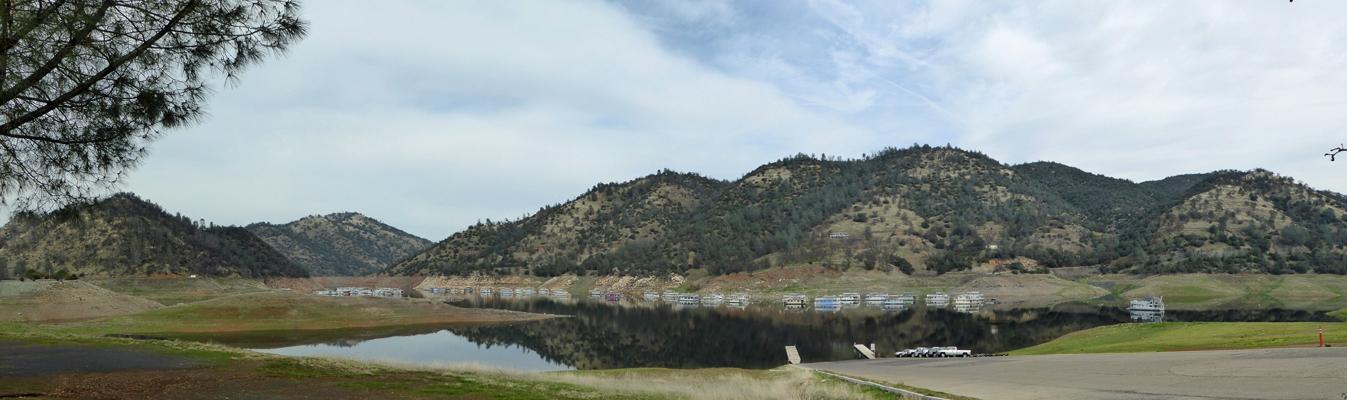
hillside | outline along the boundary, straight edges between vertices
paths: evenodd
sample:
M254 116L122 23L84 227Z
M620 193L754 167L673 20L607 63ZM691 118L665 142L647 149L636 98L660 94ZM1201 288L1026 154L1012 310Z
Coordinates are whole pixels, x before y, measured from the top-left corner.
M245 227L279 252L307 269L315 276L364 276L380 271L407 257L414 255L432 244L429 240L417 237L358 213L348 212L317 216L311 216L282 225L263 223L251 224Z
M889 149L854 160L798 155L762 166L732 183L668 171L623 183L600 185L570 202L545 208L521 220L478 224L385 271L397 275L533 274L659 275L700 270L713 275L807 264L843 269L856 267L919 274L971 269L1013 273L1043 271L1040 267L1099 266L1107 270L1146 273L1214 272L1347 273L1342 261L1347 238L1343 195L1315 190L1267 171L1225 171L1183 175L1140 183L1093 174L1049 161L1009 166L978 153L947 147L916 146L905 149Z
M49 273L62 270L75 274L119 276L157 274L218 276L251 278L308 276L308 272L271 248L244 228L209 226L182 216L170 215L158 206L128 193L122 193L89 205L72 206L45 215L18 215L0 230L0 259L11 272L32 269Z

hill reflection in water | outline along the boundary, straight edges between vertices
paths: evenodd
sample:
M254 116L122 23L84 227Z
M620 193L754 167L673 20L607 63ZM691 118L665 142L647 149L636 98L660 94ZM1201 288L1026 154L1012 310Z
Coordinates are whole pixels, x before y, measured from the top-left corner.
M1037 345L1071 332L1104 325L1133 322L1130 314L1121 307L1065 304L1052 307L998 310L980 310L970 313L923 307L892 312L872 307L860 307L834 312L787 310L775 304L755 304L743 309L668 306L658 302L634 302L612 303L593 301L556 302L545 298L524 299L472 298L451 303L463 307L482 307L575 316L520 324L451 327L446 330L479 344L518 344L533 350L546 359L582 370L645 367L690 368L720 367L767 368L785 364L784 346L795 345L806 362L855 359L852 343L876 344L881 355L919 346L956 346L979 353L996 353ZM1336 321L1320 311L1271 310L1169 311L1164 317L1164 321Z

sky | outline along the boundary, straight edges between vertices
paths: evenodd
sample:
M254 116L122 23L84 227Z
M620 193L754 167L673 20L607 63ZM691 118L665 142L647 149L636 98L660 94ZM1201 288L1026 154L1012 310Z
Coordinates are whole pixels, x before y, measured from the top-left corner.
M760 165L799 153L855 158L888 147L951 144L1011 164L1046 160L1137 182L1215 170L1264 168L1322 189L1347 193L1347 161L1331 162L1321 154L1347 140L1347 2L1307 1L1134 2L1030 1L690 1L308 0L301 12L311 25L309 36L284 55L248 69L236 85L218 85L203 123L169 132L151 146L152 154L117 191L132 191L172 212L222 225L289 222L306 216L355 211L436 242L483 220L517 219L578 196L598 183L631 180L666 169L736 180Z

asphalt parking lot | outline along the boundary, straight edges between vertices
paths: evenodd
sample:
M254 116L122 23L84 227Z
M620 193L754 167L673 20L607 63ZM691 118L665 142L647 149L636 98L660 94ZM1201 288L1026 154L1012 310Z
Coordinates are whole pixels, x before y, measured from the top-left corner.
M987 400L1002 399L1347 399L1347 348L1338 347L1113 354L1087 354L940 359L930 358L894 358L801 364L805 367L871 379L902 384Z

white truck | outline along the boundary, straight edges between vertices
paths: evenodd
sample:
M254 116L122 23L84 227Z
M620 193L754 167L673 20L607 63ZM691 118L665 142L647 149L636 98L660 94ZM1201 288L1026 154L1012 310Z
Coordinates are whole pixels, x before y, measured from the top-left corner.
M953 346L948 347L942 347L932 348L930 356L937 357L971 357L971 350L961 350Z

